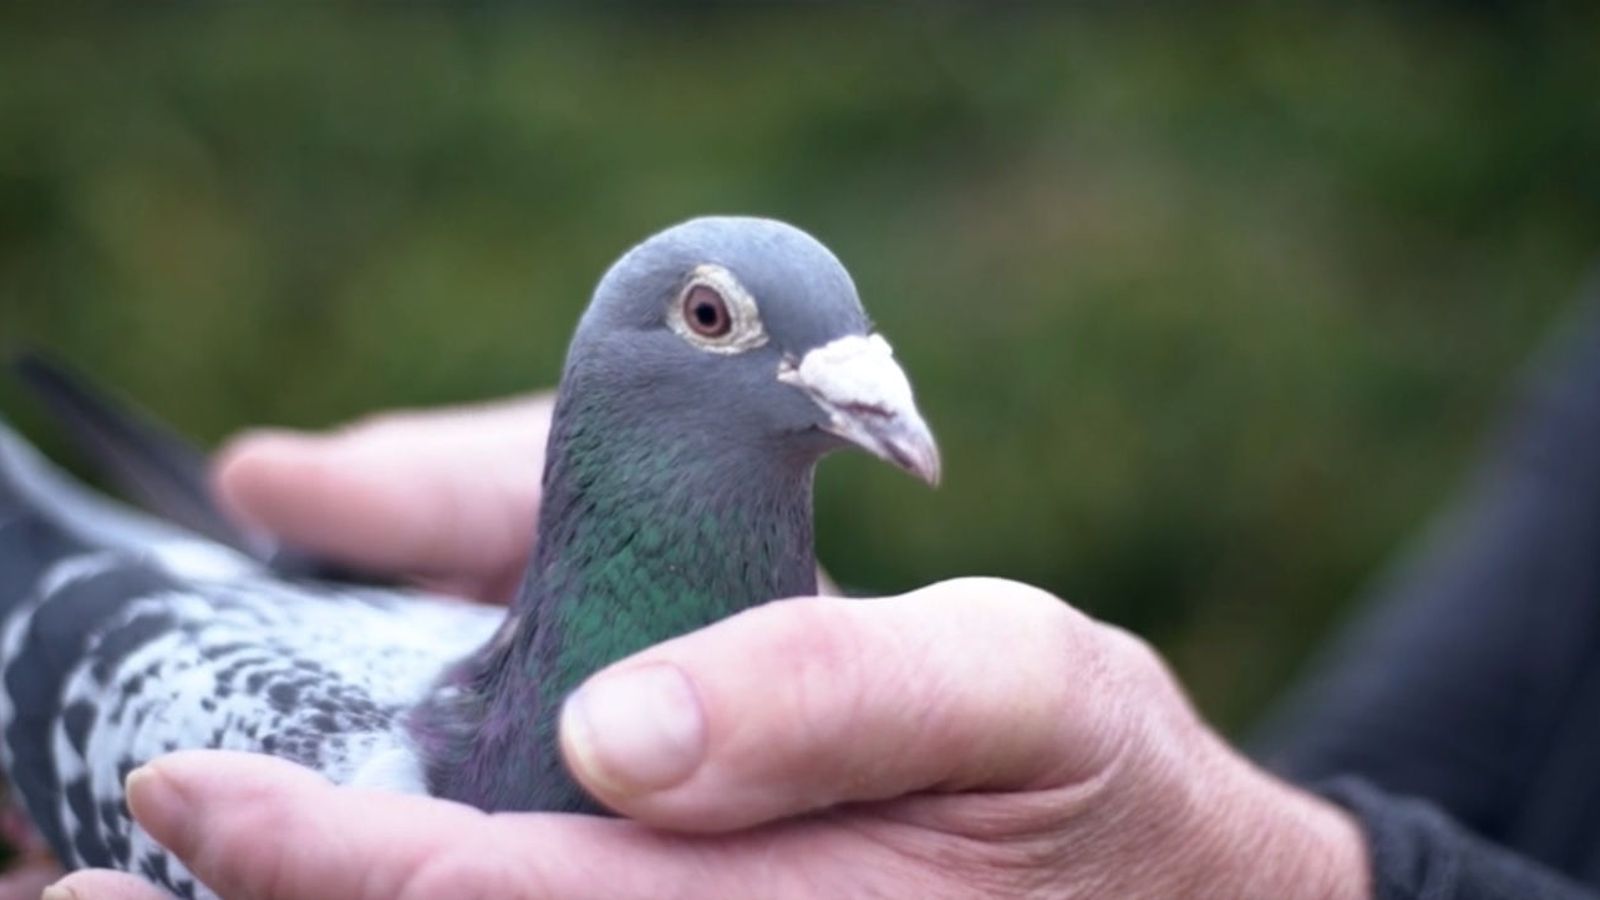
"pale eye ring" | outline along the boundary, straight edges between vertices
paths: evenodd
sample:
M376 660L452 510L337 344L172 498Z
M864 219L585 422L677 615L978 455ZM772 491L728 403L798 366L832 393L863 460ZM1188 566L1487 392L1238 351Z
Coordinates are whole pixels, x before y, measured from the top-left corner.
M720 354L739 354L767 344L768 338L756 300L733 273L723 266L708 263L694 267L683 287L674 297L665 315L667 326L682 338L703 351Z
M683 319L691 330L702 337L715 339L726 336L732 330L732 318L726 302L719 291L710 285L701 283L692 285L683 295L682 308Z

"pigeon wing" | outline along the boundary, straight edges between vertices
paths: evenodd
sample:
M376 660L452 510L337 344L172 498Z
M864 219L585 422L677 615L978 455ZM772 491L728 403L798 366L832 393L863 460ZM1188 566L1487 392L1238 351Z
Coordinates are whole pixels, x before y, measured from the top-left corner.
M136 871L182 894L203 893L181 866L130 821L122 790L128 772L157 756L180 749L232 749L270 754L307 766L333 780L417 792L425 790L421 768L406 732L404 714L433 689L439 672L489 638L501 616L493 610L388 592L287 583L268 577L191 577L161 560L112 551L66 558L44 574L33 601L12 611L0 632L0 726L0 759L35 821L66 863Z
M122 784L129 771L163 753L190 748L223 748L267 753L307 765L334 780L413 791L425 787L402 715L431 691L444 668L487 640L504 612L394 591L281 579L246 556L96 496L68 479L0 424L0 765L40 831L67 865L108 866L142 873L182 895L205 896L205 890L129 819Z

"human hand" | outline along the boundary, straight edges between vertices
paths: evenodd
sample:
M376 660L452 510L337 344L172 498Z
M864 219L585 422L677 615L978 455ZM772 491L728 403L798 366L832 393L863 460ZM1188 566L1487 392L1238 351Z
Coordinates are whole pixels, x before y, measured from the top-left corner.
M1135 640L1085 618L1041 592L1005 582L964 580L865 604L810 598L775 603L653 649L597 675L565 720L563 744L581 781L632 822L546 815L486 815L448 802L335 788L308 772L266 757L191 752L158 760L132 785L131 802L142 823L226 896L647 896L1027 893L1061 896L1322 896L1365 895L1360 837L1342 814L1252 769L1198 722L1154 655ZM538 505L538 465L550 414L547 401L532 400L475 410L383 416L321 438L270 431L237 439L220 458L218 491L236 514L306 547L366 568L408 571L475 597L503 596L515 582ZM675 706L605 698L641 671L688 684L689 700ZM131 876L86 871L63 882L83 897L142 898L159 894ZM672 723L633 709L697 710L702 723L653 748L638 722ZM302 835L295 842L262 842L263 833Z
M213 479L220 502L235 518L303 548L362 570L408 576L440 591L486 600L506 600L516 588L523 570L539 506L544 452L554 401L547 394L501 402L442 410L393 412L371 417L325 434L267 430L249 431L231 440L218 454Z
M1157 657L1138 639L1085 617L1045 593L1010 582L967 578L872 602L803 598L768 604L640 653L595 675L569 703L562 718L562 747L579 781L628 820L549 814L488 814L441 800L334 787L308 771L265 757L202 752L163 757L130 778L130 803L140 822L226 898L631 897L1045 896L1075 898L1334 898L1370 896L1361 837L1345 814L1256 770L1202 725ZM81 872L61 884L77 897L152 900L159 894L131 877Z

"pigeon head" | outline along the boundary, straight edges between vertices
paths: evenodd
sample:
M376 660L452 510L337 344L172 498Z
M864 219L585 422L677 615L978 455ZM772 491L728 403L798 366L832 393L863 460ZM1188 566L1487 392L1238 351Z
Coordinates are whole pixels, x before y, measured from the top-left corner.
M915 405L909 382L893 357L889 344L873 331L848 272L828 249L803 231L772 219L706 216L657 233L622 256L603 277L574 337L562 391L608 407L624 419L649 419L681 441L702 441L719 453L749 449L807 466L832 449L855 445L933 484L939 479L940 458L932 436Z
M602 278L572 340L551 426L538 528L523 587L500 634L446 678L447 691L414 718L413 728L428 757L431 783L441 795L487 809L596 810L563 765L556 739L562 702L593 673L633 653L774 599L815 594L817 587L812 508L813 466L828 451L855 445L933 483L939 476L939 454L886 341L873 332L848 273L828 250L801 230L769 219L719 217L696 219L667 229L626 252Z

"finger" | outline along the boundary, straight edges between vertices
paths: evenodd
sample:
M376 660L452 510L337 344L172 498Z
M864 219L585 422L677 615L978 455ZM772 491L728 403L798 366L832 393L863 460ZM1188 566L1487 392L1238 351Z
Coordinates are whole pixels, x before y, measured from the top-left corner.
M569 765L583 784L619 812L659 826L682 830L730 830L845 802L886 799L920 791L1000 790L1067 786L1095 776L1116 752L1125 718L1101 710L1122 693L1104 689L1109 656L1124 640L1041 591L999 580L971 579L943 583L904 596L866 601L806 598L769 604L649 650L599 673L572 697L562 715L562 745Z
M124 873L101 870L86 870L73 873L50 886L41 897L36 891L28 900L126 900L172 900L172 896L144 879Z
M223 896L330 898L397 897L414 870L449 852L454 840L481 847L485 816L465 806L422 798L348 791L342 794L318 774L275 758L250 754L192 751L165 756L131 774L127 784L129 808L151 836L178 855L201 881ZM293 841L262 841L261 835L294 835Z
M0 900L39 900L42 891L49 885L61 876L61 871L52 865L25 864L17 869L0 875Z
M488 585L519 566L528 548L537 509L549 401L538 398L461 410L387 415L325 436L276 431L248 433L234 440L219 456L214 478L223 506L243 522L267 530L290 543L360 567Z
M583 898L832 897L850 893L884 896L907 891L928 867L886 850L890 841L864 839L861 828L843 829L819 819L713 838L667 834L621 820L554 814L485 814L468 807L431 798L336 787L307 770L271 758L214 751L193 751L160 758L130 780L130 802L139 821L156 839L173 850L208 887L224 897L307 900L413 900L441 897L548 898ZM293 840L263 840L263 835L293 836Z

